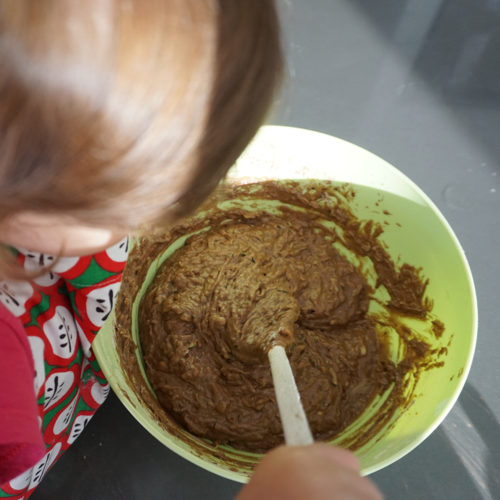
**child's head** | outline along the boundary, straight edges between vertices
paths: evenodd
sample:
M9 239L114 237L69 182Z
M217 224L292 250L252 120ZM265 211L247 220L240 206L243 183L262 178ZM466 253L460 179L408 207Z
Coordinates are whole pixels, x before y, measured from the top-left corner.
M0 0L0 224L20 220L50 220L127 231L147 222L170 218L190 210L211 191L251 138L262 121L278 82L281 68L281 55L277 17L273 0L55 0Z

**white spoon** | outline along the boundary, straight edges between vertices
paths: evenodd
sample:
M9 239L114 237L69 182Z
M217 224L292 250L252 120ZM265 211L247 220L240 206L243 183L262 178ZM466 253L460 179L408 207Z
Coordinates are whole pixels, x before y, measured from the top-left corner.
M294 377L285 349L281 345L276 345L268 351L268 356L270 364L277 402L284 432L285 442L288 445L295 446L308 445L314 442L313 438L301 401Z

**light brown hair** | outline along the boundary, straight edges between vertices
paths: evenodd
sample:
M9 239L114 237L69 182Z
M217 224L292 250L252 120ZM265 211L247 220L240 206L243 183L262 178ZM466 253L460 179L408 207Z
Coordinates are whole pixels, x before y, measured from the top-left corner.
M0 0L0 220L20 211L70 215L88 225L134 228L146 221L168 220L192 209L213 189L255 133L264 118L279 82L282 63L277 14L272 0Z

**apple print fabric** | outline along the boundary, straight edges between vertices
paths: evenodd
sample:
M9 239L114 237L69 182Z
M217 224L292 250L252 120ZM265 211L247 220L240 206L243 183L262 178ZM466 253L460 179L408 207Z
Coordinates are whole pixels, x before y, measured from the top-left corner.
M24 327L33 355L35 371L34 385L38 408L41 432L46 448L46 455L29 470L0 487L0 498L27 499L56 460L78 437L94 413L104 401L109 391L109 386L91 350L92 342L113 308L128 254L128 237L111 247L92 256L59 258L18 248L17 257L24 269L30 272L50 269L29 282L0 280L0 300L11 313L20 319Z

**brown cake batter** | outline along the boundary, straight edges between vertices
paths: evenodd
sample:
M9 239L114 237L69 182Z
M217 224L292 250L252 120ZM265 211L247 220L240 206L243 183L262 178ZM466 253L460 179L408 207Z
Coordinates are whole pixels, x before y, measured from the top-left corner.
M366 317L369 291L364 277L316 230L299 217L265 216L243 223L237 221L194 236L163 265L142 301L140 320L141 340L149 379L162 405L193 433L249 450L265 450L282 442L281 426L275 400L267 353L273 341L287 346L291 363L313 433L318 438L325 438L341 430L365 408L375 394L386 388L395 378L395 367L386 359L377 339L373 321Z
M369 221L358 221L349 210L350 191L311 181L301 184L290 182L240 186L219 194L204 217L192 218L171 229L170 233L142 239L131 254L117 306L117 343L122 361L143 399L170 432L177 432L170 422L172 418L195 435L250 451L264 451L284 441L266 352L276 342L286 348L314 437L319 440L333 437L354 421L377 396L385 395L377 415L359 430L355 436L342 444L355 450L389 422L396 409L412 401L412 382L431 354L426 343L401 322L402 314L425 320L432 304L424 299L426 283L412 266L403 263L398 269L378 239L382 229ZM163 263L140 303L139 332L147 375L162 409L141 381L131 330L130 307L150 263L181 235L198 232ZM220 209L215 204L225 199L279 200L283 205L270 211L237 207ZM390 358L384 330L389 328L399 334L403 357L397 363ZM368 312L377 287L384 287L389 298L382 306L384 314ZM375 275L368 282L361 264L353 265L340 249L371 262Z

